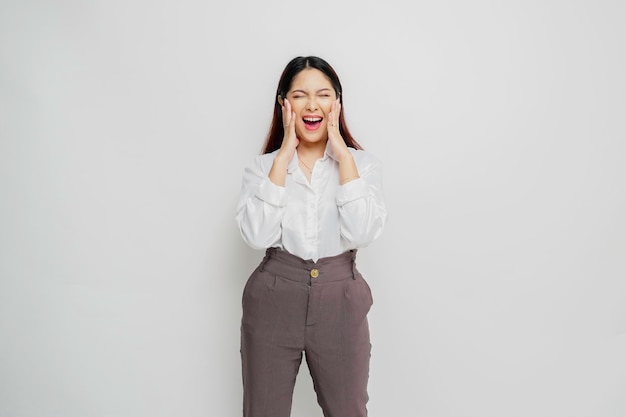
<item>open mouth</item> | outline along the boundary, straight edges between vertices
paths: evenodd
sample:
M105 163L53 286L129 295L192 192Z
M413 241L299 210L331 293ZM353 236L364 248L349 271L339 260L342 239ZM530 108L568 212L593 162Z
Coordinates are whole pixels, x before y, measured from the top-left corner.
M323 119L322 117L303 117L303 119L304 125L307 130L315 130L319 128Z

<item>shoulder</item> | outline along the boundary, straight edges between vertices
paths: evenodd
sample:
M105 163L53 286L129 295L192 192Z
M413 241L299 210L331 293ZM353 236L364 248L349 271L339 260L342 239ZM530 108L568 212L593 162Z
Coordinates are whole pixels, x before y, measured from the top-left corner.
M263 172L268 172L271 168L273 162L278 150L274 151L274 152L256 155L251 163L252 167L260 170Z
M357 165L359 168L372 167L378 167L382 165L382 161L378 157L371 153L367 151L353 148L349 148Z
M279 150L276 150L270 153L261 154L257 156L258 161L262 164L271 166Z

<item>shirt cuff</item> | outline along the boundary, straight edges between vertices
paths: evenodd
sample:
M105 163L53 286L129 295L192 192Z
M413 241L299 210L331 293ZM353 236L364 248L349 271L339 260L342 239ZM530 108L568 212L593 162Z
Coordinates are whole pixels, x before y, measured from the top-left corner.
M273 183L268 177L262 180L256 193L256 197L268 204L278 207L284 207L286 204L286 189Z
M364 198L370 195L370 192L365 181L361 178L358 178L339 186L337 193L337 205L342 206L352 201L359 199Z

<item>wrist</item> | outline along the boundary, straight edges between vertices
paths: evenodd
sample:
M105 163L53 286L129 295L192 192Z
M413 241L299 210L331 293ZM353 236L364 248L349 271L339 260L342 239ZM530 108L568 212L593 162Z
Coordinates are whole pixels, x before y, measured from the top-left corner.
M347 164L352 164L354 163L354 159L352 155L348 149L346 147L346 149L345 153L341 153L337 155L335 155L335 159L340 165Z
M341 178L340 181L340 185L343 185L347 183L360 178L359 174L354 176L350 176L345 178Z
M292 155L288 155L287 152L283 152L283 150L279 150L274 160L274 164L284 165L288 165L292 158Z

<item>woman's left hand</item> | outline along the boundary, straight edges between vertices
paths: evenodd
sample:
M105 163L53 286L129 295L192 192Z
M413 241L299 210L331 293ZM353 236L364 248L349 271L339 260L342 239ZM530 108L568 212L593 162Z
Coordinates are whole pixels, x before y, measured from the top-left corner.
M338 160L351 155L343 138L340 133L339 124L339 118L341 110L341 106L340 99L337 99L332 106L329 114L327 126L328 140L332 149L333 153Z

